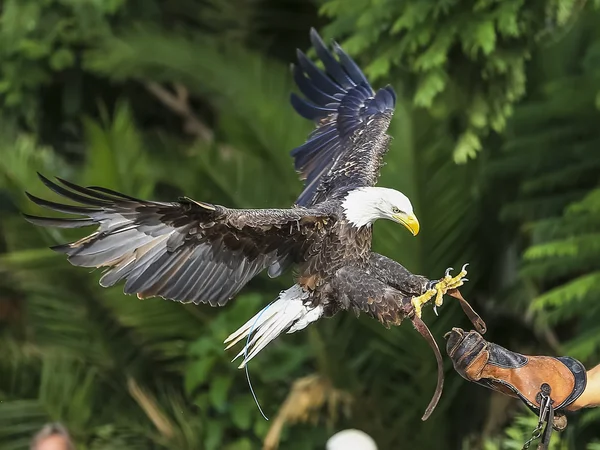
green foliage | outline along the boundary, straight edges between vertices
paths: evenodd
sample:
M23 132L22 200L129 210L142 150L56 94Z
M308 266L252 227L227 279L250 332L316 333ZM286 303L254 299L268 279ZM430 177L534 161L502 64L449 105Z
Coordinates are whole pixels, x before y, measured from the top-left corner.
M367 0L349 2L341 0L326 0L321 9L322 13L333 20L327 28L329 36L344 37L343 45L352 55L376 54L366 67L367 75L374 79L407 72L414 75L415 89L413 99L415 105L427 108L439 116L457 116L461 124L454 150L455 161L462 162L474 157L482 147L481 138L491 130L498 132L503 130L516 102L524 96L526 83L525 66L536 44L552 39L573 21L586 1L565 1L545 0L530 2L516 0L463 2L452 0L433 2L389 1L372 2Z
M483 442L482 450L521 450L523 446L532 436L532 431L538 426L538 418L527 411L522 414L516 416L508 427L504 431L502 436L495 438L488 438ZM562 433L555 432L549 446L549 450L569 450L568 440L564 439ZM535 447L539 442L536 440L531 443L531 448ZM587 446L587 450L593 450L593 449Z
M5 118L22 123L42 134L71 133L79 124L76 118L83 112L97 114L93 96L114 97L115 86L110 86L95 78L84 62L86 52L126 30L150 24L177 31L181 37L189 36L190 31L199 29L211 35L219 35L226 42L247 42L265 48L263 33L286 12L282 7L280 11L265 0L233 0L225 2L217 0L162 2L151 0L43 0L7 0L2 3L0 18L0 110L5 113ZM288 1L286 7L291 15L308 9L300 2ZM286 38L286 31L277 31L276 36L267 36L271 40L279 34ZM278 47L272 45L274 51L280 51ZM295 21L301 28L301 21ZM48 130L54 127L59 130Z
M0 259L0 271L3 275L1 300L7 313L2 316L2 346L11 356L3 359L0 369L2 376L0 414L11 419L2 421L0 436L3 448L10 445L20 448L45 421L60 420L67 424L81 448L102 448L109 441L123 448L145 448L153 440L147 417L131 397L124 379L131 378L152 386L161 386L173 382L174 370L185 360L186 350L181 341L195 337L193 330L199 326L199 319L184 308L171 308L163 302L124 302L120 291L100 291L94 280L72 271L71 267L55 264L62 259L43 250L50 242L67 239L53 231L47 233L32 229L23 232L22 220L15 214L2 219L4 253ZM1 161L10 163L1 167L0 186L9 191L14 202L23 210L32 210L22 194L26 189L39 194L41 190L35 179L35 170L75 178L70 170L50 149L37 149L34 140L22 135L17 141L24 143L16 148L4 141L0 149ZM102 172L110 176L111 170L126 161L129 156L126 151L118 153L109 147L110 156L102 159L107 168ZM101 146L91 146L90 150L91 160L98 164L95 154L108 150ZM115 115L122 121L127 116L126 109L122 109ZM94 135L104 141L110 136L108 131ZM145 172L143 183L153 182ZM95 181L104 182L96 171ZM171 396L165 407L177 397ZM100 163L94 170L104 170ZM89 124L99 129L100 124Z
M5 0L2 5L0 36L0 93L2 100L2 109L22 115L31 125L35 125L39 88L51 83L55 74L63 73L77 66L82 49L111 34L110 21L120 16L125 8L126 0L89 1L53 0L41 2L13 0ZM78 95L75 85L66 96Z
M200 422L215 422L206 429L204 449L219 449L228 444L230 449L245 448L246 443L255 442L263 439L270 424L261 415L249 389L244 372L235 370L235 365L229 360L240 350L224 352L222 343L232 330L232 324L239 323L240 318L249 318L264 306L264 297L256 294L241 295L236 302L212 320L206 334L190 345L189 350L190 361L185 372L185 388L191 400L198 408ZM280 403L282 394L289 388L290 379L289 374L298 373L309 360L308 348L281 342L263 358L249 365L249 372L257 397L269 416L274 416L273 405ZM287 448L305 448L310 437L306 434L301 444L286 443ZM270 370L261 370L265 365Z
M517 199L504 210L507 217L517 217L525 221L525 228L530 244L524 253L523 275L534 282L538 290L538 295L532 306L541 318L551 324L583 317L578 321L577 334L565 343L564 350L575 357L595 362L599 355L597 300L599 296L600 267L598 263L600 256L600 192L596 175L600 164L597 149L600 112L594 102L595 94L600 91L598 47L593 40L583 39L585 28L581 32L573 33L560 43L540 55L540 61L554 59L557 52L577 52L582 55L583 65L565 64L554 72L548 82L539 89L537 98L526 103L517 110L504 156L499 162L497 170L507 173L517 174L520 186ZM596 33L596 15L584 22L592 33Z

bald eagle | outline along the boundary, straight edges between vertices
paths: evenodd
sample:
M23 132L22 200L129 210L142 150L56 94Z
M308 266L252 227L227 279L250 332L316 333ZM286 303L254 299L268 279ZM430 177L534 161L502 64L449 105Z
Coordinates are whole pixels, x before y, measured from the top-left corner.
M52 248L66 255L73 266L105 268L100 285L107 288L125 279L124 292L143 298L156 296L185 303L224 306L255 276L267 268L270 277L278 276L291 266L295 267L295 283L227 339L230 346L246 338L246 344L238 356L243 356L241 368L280 333L298 331L322 317L330 317L342 310L365 312L388 327L409 318L434 348L439 363L439 351L427 328L420 319L422 306L435 297L436 306L441 305L442 295L464 284L466 270L452 278L448 273L438 281L411 273L400 264L371 250L372 224L378 219L388 219L404 226L415 236L420 230L410 199L396 190L375 186L391 138L386 134L395 107L396 97L393 87L387 86L375 92L356 63L335 43L331 52L313 29L309 36L324 69L314 64L301 51L297 52L298 63L293 69L293 77L304 98L292 93L291 104L300 115L316 123L316 128L305 143L291 152L298 172L306 185L295 203L290 209L235 209L185 198L177 202L146 201L101 187L83 187L61 179L57 183L39 175L47 188L79 205L60 204L27 194L34 203L58 212L81 216L77 218L54 218L26 215L27 220L37 225L70 228L97 226L96 231L80 240Z

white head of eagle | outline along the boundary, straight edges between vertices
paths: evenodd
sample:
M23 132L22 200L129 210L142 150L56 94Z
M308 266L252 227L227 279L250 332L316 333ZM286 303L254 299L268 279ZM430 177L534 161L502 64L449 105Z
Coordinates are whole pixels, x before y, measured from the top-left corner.
M342 204L346 220L355 227L370 226L378 219L388 219L402 224L415 236L419 231L419 222L414 214L412 205L408 197L396 190L382 187L362 187L350 191L345 198Z

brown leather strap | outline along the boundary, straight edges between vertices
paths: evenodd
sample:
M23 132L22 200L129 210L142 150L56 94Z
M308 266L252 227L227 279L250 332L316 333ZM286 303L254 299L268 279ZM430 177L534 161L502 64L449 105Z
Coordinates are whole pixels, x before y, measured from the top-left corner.
M475 328L480 334L484 334L487 330L487 326L483 320L479 315L472 307L464 298L458 289L447 290L447 294L459 300L460 305L463 310L465 314L469 319Z
M428 419L437 405L442 394L444 382L444 375L443 360L438 346L434 338L426 324L421 319L414 314L411 319L415 328L425 339L433 350L437 364L437 384L436 389L432 398L422 417L422 422Z

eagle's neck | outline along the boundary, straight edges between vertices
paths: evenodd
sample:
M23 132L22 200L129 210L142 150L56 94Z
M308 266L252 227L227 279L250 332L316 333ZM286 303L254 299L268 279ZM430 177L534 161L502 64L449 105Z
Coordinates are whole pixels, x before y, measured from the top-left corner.
M361 228L362 227L370 227L377 219L385 217L382 212L381 205L381 197L376 187L362 187L349 192L343 201L342 206L345 218L353 227Z

